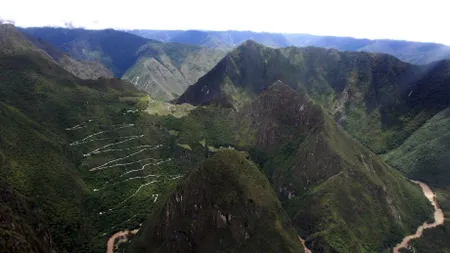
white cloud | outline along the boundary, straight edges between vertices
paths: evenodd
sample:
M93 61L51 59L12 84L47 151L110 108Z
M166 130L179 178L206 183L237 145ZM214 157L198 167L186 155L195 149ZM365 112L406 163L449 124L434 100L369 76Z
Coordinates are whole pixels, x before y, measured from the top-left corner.
M372 1L358 0L275 0L270 1L236 0L209 1L205 0L171 0L145 1L135 0L115 1L81 0L77 1L49 0L11 0L1 4L0 17L16 21L17 26L38 26L51 25L64 26L64 23L95 29L110 28L135 29L193 29L216 30L245 30L294 33L308 33L322 35L353 36L354 37L403 39L419 41L429 41L443 43L450 45L450 36L445 26L448 22L446 12L446 2L442 0L429 0L425 1L385 0Z

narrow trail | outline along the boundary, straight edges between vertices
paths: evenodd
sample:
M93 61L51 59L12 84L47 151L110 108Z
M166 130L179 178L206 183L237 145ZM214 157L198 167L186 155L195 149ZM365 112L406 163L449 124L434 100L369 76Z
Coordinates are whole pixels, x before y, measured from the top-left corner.
M116 239L122 238L123 237L127 237L127 236L136 234L139 230L140 229L135 229L133 230L126 230L118 232L113 235L108 239L107 244L107 253L114 253L114 246Z
M423 225L419 226L415 234L409 235L404 238L401 243L398 244L393 250L394 253L400 253L400 249L403 248L407 248L411 240L416 239L421 237L425 229L433 228L444 223L444 215L442 209L439 208L437 203L435 194L432 191L429 186L421 182L417 181L411 181L413 182L420 185L424 194L427 198L432 204L435 210L434 215L434 219L436 220L432 223L427 223L426 221Z

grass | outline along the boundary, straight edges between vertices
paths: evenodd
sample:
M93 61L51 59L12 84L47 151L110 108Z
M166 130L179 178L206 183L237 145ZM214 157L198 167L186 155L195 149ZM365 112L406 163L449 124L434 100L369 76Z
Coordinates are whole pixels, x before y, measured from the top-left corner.
M183 144L177 143L177 147L178 146L186 150L191 151L192 151L192 148L187 144Z

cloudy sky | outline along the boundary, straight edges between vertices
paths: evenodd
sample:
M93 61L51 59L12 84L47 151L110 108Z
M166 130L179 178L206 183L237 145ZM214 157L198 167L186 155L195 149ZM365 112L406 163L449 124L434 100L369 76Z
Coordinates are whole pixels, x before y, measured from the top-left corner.
M415 0L311 0L224 0L220 1L204 0L152 0L142 1L134 0L110 1L98 0L3 0L0 9L0 18L15 21L17 26L62 26L70 21L74 26L95 29L109 28L122 29L191 29L214 30L245 30L290 33L307 33L321 35L349 36L360 38L380 39L384 38L443 43L450 46L450 34L446 26L449 22L446 1L442 0L419 1Z

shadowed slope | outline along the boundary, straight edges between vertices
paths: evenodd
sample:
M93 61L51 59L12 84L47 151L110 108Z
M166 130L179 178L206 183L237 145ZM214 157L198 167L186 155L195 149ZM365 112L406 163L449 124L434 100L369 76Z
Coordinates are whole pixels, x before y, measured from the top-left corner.
M312 48L290 48L274 49L265 47L253 41L247 41L229 54L195 84L189 87L179 99L178 103L189 103L196 105L217 104L238 109L252 101L261 91L279 79L295 90L306 94L323 108L351 134L374 151L380 153L398 146L422 124L436 113L449 106L450 85L449 62L443 61L424 66L417 66L405 63L389 55L351 52L340 52L330 49Z
M410 182L398 172L388 167L382 160L344 132L316 105L281 82L276 82L258 96L250 105L246 106L238 113L240 133L238 140L247 145L255 147L264 154L259 160L294 224L313 252L349 252L382 251L394 246L404 235L408 234L431 215L431 207L418 187Z
M123 77L133 83L139 89L150 93L154 98L167 100L171 100L180 95L192 84L214 67L219 60L226 54L226 51L205 48L198 46L178 44L179 43L148 43L140 48L137 53L138 59L134 65L129 68Z
M255 164L236 151L221 151L211 158L204 161L199 167L186 177L170 196L158 213L151 218L133 243L131 252L279 252L303 252L302 246L268 181L259 171Z

